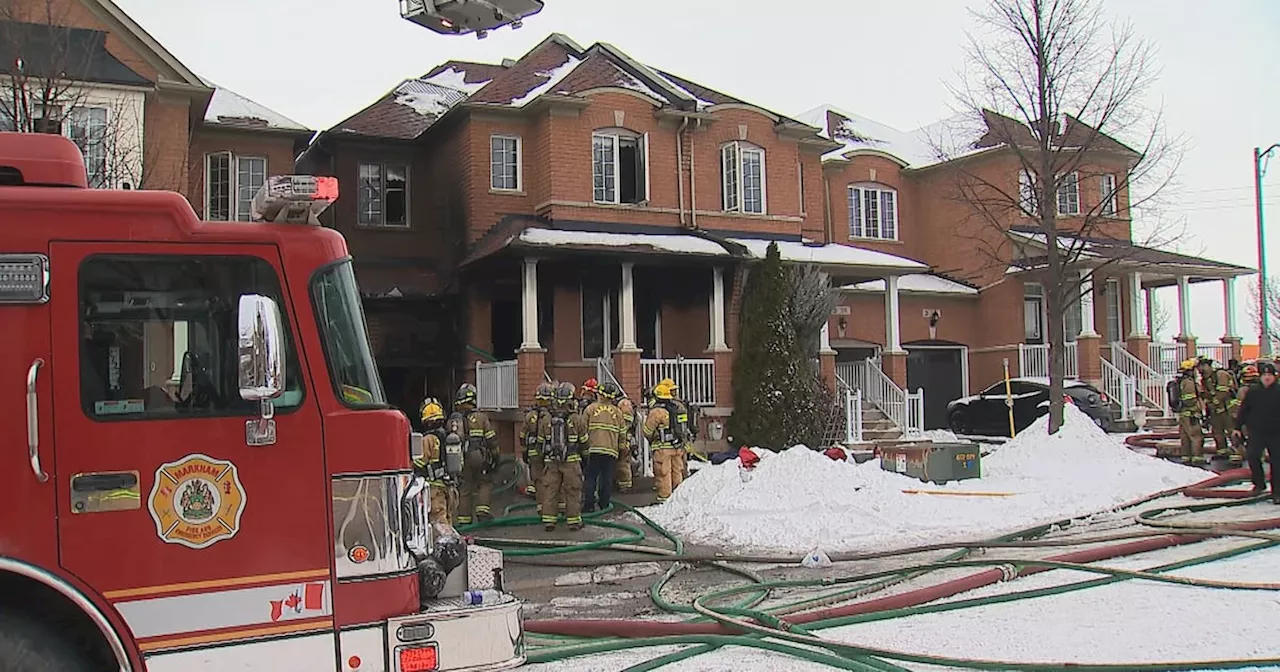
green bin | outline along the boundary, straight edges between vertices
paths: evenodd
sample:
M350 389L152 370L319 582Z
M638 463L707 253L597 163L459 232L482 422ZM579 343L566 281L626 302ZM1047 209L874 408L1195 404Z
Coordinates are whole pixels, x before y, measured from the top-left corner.
M888 446L880 449L882 470L906 475L923 481L944 484L953 480L963 480L981 477L981 454L979 444L971 442L923 442Z

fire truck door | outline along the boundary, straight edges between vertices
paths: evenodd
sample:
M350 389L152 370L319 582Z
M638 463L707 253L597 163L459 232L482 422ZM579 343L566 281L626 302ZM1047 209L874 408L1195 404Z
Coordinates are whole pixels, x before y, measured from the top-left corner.
M327 480L323 460L320 416L298 348L298 304L291 301L276 247L259 245L53 243L51 248L52 284L53 386L57 407L57 484L60 564L110 601L148 656L175 649L218 645L249 638L277 637L293 651L321 651L309 669L334 669ZM275 442L270 445L246 445L246 422L257 422L261 407L239 396L238 298L247 294L266 296L278 304L284 327L284 392L274 400ZM316 646L299 646L298 638L313 638Z

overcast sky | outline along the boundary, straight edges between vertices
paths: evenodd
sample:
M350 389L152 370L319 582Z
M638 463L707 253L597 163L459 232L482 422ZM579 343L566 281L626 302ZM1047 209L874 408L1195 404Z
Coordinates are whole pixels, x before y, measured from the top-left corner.
M551 32L563 32L584 46L608 41L639 60L782 113L797 114L827 102L905 131L950 115L954 103L946 87L963 61L964 30L973 25L961 0L785 0L552 0L520 30L502 29L479 41L473 36L443 37L399 18L397 0L220 0L213 2L158 0L115 0L130 15L195 72L317 129L326 128L369 103L406 78L419 75L446 59L494 62L520 56ZM1257 267L1251 148L1280 142L1280 3L1273 0L1106 0L1107 12L1130 21L1158 47L1161 76L1152 93L1151 105L1163 106L1169 131L1185 136L1189 144L1167 209L1184 215L1188 234L1177 244L1181 252ZM1221 283L1193 288L1192 332L1204 342L1221 338L1224 327ZM1280 276L1280 154L1263 187L1272 227L1268 248L1273 276ZM1258 340L1246 314L1248 281L1239 282L1239 327L1248 343ZM1171 288L1158 294L1174 317L1164 337L1177 330L1175 292Z

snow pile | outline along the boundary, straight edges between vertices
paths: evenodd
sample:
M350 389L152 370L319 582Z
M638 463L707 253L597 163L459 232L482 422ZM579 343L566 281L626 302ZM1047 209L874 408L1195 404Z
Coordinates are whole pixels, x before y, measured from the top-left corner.
M1050 438L1045 417L983 461L983 478L938 485L882 470L877 459L858 465L851 461L836 461L801 446L776 454L764 450L749 480L743 481L737 460L704 468L680 486L668 502L645 510L646 514L687 542L758 551L803 554L817 547L830 553L904 547L940 541L979 539L1106 510L1152 493L1205 480L1207 472L1134 453L1101 431L1080 410L1068 405L1063 430ZM904 492L912 490L951 493L947 495Z

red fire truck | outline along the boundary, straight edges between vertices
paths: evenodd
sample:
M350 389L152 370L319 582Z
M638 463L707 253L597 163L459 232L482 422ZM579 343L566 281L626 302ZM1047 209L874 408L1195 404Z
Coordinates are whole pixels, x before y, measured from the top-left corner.
M337 180L302 176L274 181L254 202L270 222L201 222L183 196L171 192L88 190L80 150L61 136L0 133L0 382L0 405L11 418L0 426L0 662L28 661L15 669L156 671L253 670L332 670L340 672L507 669L525 661L520 601L499 592L478 604L419 598L419 565L433 543L410 463L411 432L405 416L387 406L372 356L351 262L341 235L316 225L314 215L337 197Z

